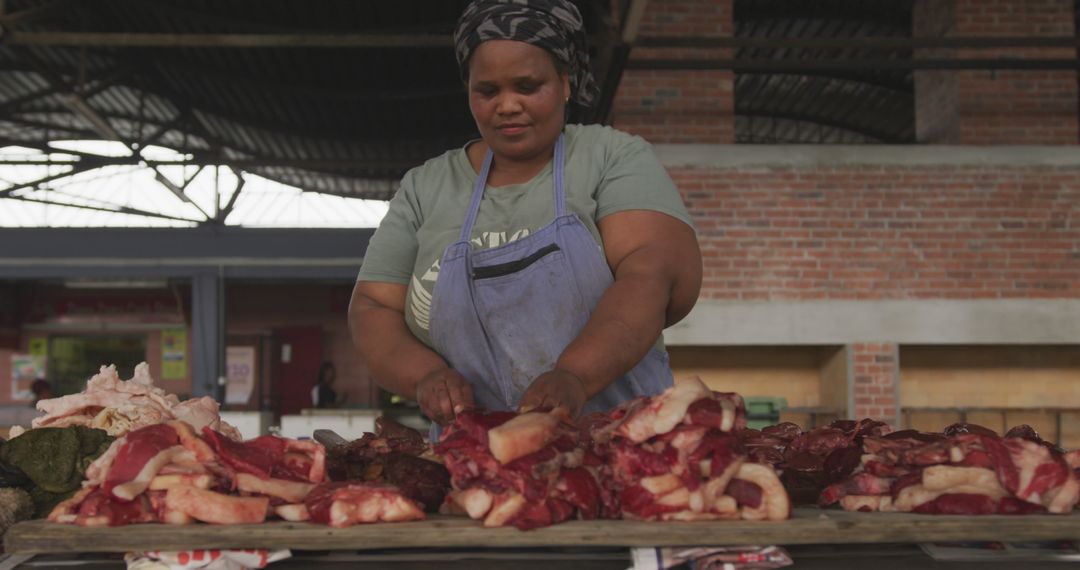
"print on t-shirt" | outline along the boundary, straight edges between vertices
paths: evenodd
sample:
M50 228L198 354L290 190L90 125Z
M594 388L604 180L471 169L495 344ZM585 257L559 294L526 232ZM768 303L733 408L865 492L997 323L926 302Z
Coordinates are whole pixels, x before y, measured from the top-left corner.
M426 332L430 331L430 315L433 291L439 272L440 259L436 258L428 270L423 273L418 279L414 273L410 289L410 307L417 326ZM532 231L528 228L523 228L512 232L484 232L470 241L476 250L488 249L500 246L528 236Z

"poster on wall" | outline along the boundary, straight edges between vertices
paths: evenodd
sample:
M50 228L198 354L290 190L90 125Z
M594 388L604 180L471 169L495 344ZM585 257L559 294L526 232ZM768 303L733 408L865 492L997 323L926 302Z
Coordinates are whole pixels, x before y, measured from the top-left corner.
M44 358L30 354L11 354L12 377L12 400L34 400L34 395L30 387L36 379L45 377L45 362Z
M162 379L170 380L183 379L187 377L187 346L186 329L178 328L176 329L166 329L162 331L162 370L161 375Z
M41 359L42 363L47 362L48 354L48 337L30 337L28 341L28 351L30 355ZM47 371L43 368L42 372L43 376Z
M243 405L249 403L255 384L255 368L256 354L255 347L249 346L228 346L226 350L226 366L228 383L226 389L225 400L227 404Z

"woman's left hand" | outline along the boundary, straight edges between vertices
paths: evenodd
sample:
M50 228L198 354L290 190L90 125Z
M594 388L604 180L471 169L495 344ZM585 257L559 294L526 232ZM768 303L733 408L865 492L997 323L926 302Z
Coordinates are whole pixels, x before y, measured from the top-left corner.
M567 371L557 368L542 374L535 378L523 395L518 410L525 411L540 407L562 408L569 412L571 418L576 418L581 411L588 398L584 382L575 375Z

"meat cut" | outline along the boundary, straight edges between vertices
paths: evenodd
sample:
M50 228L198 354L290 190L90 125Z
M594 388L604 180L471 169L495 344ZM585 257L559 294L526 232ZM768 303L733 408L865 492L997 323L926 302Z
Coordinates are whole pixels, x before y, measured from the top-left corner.
M112 526L150 522L185 524L197 521L216 524L260 523L273 514L289 520L309 520L340 526L362 522L423 519L423 510L394 488L360 483L341 485L325 483L325 451L319 443L266 436L238 443L205 425L199 435L189 423L175 420L139 428L114 441L111 447L87 468L83 489L57 506L48 517L50 521L88 526Z
M200 431L205 426L236 440L242 439L239 432L232 426L220 419L218 402L207 396L181 401L175 395L166 393L163 389L155 387L147 365L144 361L135 367L133 377L128 380L121 380L114 365L102 366L99 373L88 380L86 388L80 393L39 401L36 408L44 414L32 421L32 428L78 425L101 429L113 436L121 436L139 428L174 420L184 421ZM19 426L14 426L9 436L14 437L25 430Z
M880 436L890 432L891 428L885 423L869 419L858 420L840 420L804 432L799 426L789 422L767 427L759 431L750 429L739 431L738 436L751 458L759 462L771 465L777 470L793 504L800 505L815 504L821 492L831 480L829 473L838 469L843 471L845 462L858 461L859 454L857 450L864 436L873 435ZM851 452L832 455L835 450L851 450ZM831 456L832 462L826 461Z
M359 523L392 522L419 520L425 517L424 512L417 503L402 495L396 487L344 482L322 484L306 496L304 504L311 521L335 527L344 527Z
M436 452L443 454L451 479L452 488L447 497L445 510L483 520L484 527L513 526L523 530L554 524L576 517L590 520L603 514L604 501L597 471L601 461L582 447L578 430L564 415L548 410L538 410L521 414L510 412L486 412L470 410L459 414L435 447Z
M790 517L790 501L772 465L751 461L736 434L746 426L744 402L737 394L712 392L697 379L681 381L658 396L630 401L607 414L584 418L583 423L588 443L593 452L603 458L607 471L603 479L615 497L621 518L651 520L720 520L724 519L781 520Z
M837 462L831 454L828 460L846 465L832 473L834 480L820 495L819 504L826 506L839 503L846 510L913 512L927 514L1018 514L1042 513L1063 514L1072 511L1080 498L1080 481L1060 450L1044 441L1028 426L1016 427L1003 437L984 427L970 424L954 424L939 434L906 430L879 436L864 436L860 447L832 452L858 459Z
M360 439L327 447L327 467L329 478L333 481L362 481L394 486L405 496L419 503L427 512L436 512L442 504L450 485L450 475L446 468L432 455L423 437L420 433L385 416L380 416L376 421L376 433L366 433Z
M722 519L783 520L790 515L790 502L772 466L749 461L735 433L746 426L743 401L738 395L712 392L697 379L681 382L658 396L634 399L609 412L587 416L573 426L560 414L540 409L526 413L467 411L460 414L434 449L444 455L453 485L447 499L447 510L483 520L485 526L513 526L526 530L571 519L624 518L651 520L715 520Z

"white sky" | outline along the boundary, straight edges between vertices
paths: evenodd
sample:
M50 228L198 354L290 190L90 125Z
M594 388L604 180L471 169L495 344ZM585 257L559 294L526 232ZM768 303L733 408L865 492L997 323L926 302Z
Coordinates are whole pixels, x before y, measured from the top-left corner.
M155 171L144 166L126 165L104 167L43 184L41 188L16 191L16 196L108 208L123 206L196 220L206 219L199 209L213 215L216 171L219 207L225 207L238 182L231 169L207 167L188 185L186 193L196 205L186 203L155 180ZM320 227L353 228L376 227L386 213L387 203L382 201L354 199L303 191L244 172L245 185L225 223L231 226L262 227ZM189 222L0 198L0 227L183 227L196 225ZM3 159L37 159L70 160L77 157L59 152L44 154L36 150L19 147L0 148L0 190L67 170L67 166L4 166ZM108 156L130 156L123 144L103 141L65 141L50 143L50 147ZM196 173L197 167L163 166L160 171L178 186ZM154 160L179 160L185 156L166 148L148 145L142 152L143 158Z

